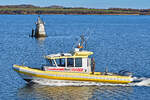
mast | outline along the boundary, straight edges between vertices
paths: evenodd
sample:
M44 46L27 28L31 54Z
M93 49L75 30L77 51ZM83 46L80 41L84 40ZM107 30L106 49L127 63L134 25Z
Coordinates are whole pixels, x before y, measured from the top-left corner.
M77 46L77 48L81 49L84 48L84 45L83 45L85 41L86 43L84 35L81 35L80 37L81 39Z

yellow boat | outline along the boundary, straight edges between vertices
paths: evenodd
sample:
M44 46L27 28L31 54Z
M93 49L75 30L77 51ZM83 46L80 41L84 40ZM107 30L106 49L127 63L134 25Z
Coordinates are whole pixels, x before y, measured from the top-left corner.
M132 74L129 72L125 71L121 71L118 73L110 73L106 71L104 72L95 72L95 63L94 59L89 57L89 56L93 54L93 52L82 50L83 48L83 39L81 42L81 46L80 44L75 48L73 52L67 53L63 53L53 54L45 56L45 58L47 62L47 64L45 65L40 69L31 68L23 65L13 65L13 69L20 74L23 79L27 81L30 81L36 79L43 79L58 80L62 80L77 81L96 82L110 83L121 84L127 84L132 82L133 80Z

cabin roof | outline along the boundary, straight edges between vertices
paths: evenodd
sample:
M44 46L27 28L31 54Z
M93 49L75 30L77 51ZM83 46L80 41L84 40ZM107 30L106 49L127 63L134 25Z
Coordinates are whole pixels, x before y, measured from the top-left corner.
M75 51L77 52L69 53L63 53L53 54L45 56L46 59L54 59L67 58L86 58L91 55L93 54L93 52L87 51Z

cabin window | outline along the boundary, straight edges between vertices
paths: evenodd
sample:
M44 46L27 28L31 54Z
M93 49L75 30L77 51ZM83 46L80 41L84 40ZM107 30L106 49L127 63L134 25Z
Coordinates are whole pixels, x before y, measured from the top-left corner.
M49 66L56 67L54 60L48 60L47 58L46 62L47 64L45 65Z
M61 58L63 59L56 59L57 66L60 67L65 67L65 58Z
M82 58L76 58L75 61L75 67L82 67Z
M67 67L74 67L74 59L72 58L67 58Z

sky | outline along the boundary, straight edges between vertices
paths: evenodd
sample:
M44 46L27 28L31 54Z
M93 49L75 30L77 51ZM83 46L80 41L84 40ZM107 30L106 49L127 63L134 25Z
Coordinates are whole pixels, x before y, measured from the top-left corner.
M150 8L150 0L0 0L0 5L12 5L27 4L31 4L37 6L41 6L41 7L45 6L58 5L66 7L78 7L95 8L131 8L146 9Z

